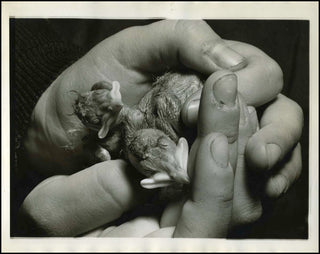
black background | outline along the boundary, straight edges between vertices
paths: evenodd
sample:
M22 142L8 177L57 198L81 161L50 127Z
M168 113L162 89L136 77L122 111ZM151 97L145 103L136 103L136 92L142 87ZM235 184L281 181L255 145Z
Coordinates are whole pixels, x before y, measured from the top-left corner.
M279 198L276 202L266 203L264 214L260 220L253 225L238 230L231 236L238 238L308 238L308 179L309 101L309 21L298 20L206 20L216 33L225 39L241 41L251 44L259 48L276 61L282 69L284 74L284 87L282 93L298 103L302 107L304 114L304 130L301 138L303 167L302 175L294 185L283 197ZM145 25L153 22L157 20L99 20L77 19L50 19L47 20L54 30L58 34L65 40L81 48L86 52L99 42L111 35L127 27L137 25Z

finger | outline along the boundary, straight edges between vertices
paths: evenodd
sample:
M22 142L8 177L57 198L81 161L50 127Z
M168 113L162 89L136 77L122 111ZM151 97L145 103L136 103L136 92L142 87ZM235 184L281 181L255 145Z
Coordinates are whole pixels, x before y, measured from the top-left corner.
M238 134L239 114L239 108L237 98L237 78L232 72L226 71L220 71L211 75L207 80L203 88L199 109L198 130L198 136L203 137L214 131L222 133L226 135L231 144L236 139Z
M204 137L210 133L215 132L221 133L228 138L230 162L233 168L236 169L237 147L237 142L239 123L240 112L237 94L237 77L230 71L223 70L213 73L207 80L204 85L201 96L199 111L198 124L197 123L198 138ZM192 158L192 153L190 157Z
M260 123L261 129L252 136L249 140L246 149L246 157L248 164L253 170L260 171L265 171L271 169L276 164L283 159L285 155L289 152L298 141L301 135L303 123L303 114L301 109L295 102L280 94L274 102L265 110Z
M79 236L82 237L97 237L105 230L104 227L100 227L96 229L95 229L81 235ZM111 227L110 228L111 230Z
M162 71L166 69L182 65L206 74L210 74L215 71L222 69L226 69L235 70L243 68L246 64L245 58L227 46L227 44L215 33L207 23L203 21L179 20L165 20L145 26L137 27L132 27L123 31L112 37L112 41L107 39L103 44L104 48L106 43L115 57L118 59L123 66L127 66L133 69L154 72ZM128 45L127 41L130 41L130 45Z
M191 179L193 176L195 154L198 152L199 139L213 132L218 132L223 134L228 138L229 146L229 153L231 165L235 170L237 159L237 142L239 122L240 113L239 104L237 97L237 77L231 72L226 70L222 70L214 73L207 79L202 89L199 109L198 114L197 126L198 136L191 148L189 158L188 169L188 173Z
M254 133L259 130L259 123L256 110L254 107L250 106L248 106L247 109L248 109L250 125L253 132Z
M259 193L255 188L258 183L252 177L249 173L246 165L244 153L245 153L245 148L248 140L257 129L257 121L256 113L253 107L247 107L242 96L239 95L240 113L239 133L238 142L238 155L237 166L235 174L234 187L234 194L232 214L232 226L236 226L251 223L257 220L261 216L262 212L262 207L260 199Z
M161 228L165 227L169 227L174 226L176 225L181 213L182 208L186 200L186 198L184 197L180 199L179 200L170 202L166 207L163 212L161 218L160 222L160 226Z
M118 218L124 212L144 201L147 195L152 193L149 191L144 191L139 184L140 179L128 165L125 161L117 160L115 161L109 161L97 164L91 167L69 176L61 176L38 186L28 195L23 204L21 210L21 217L28 221L44 235L59 236L75 236L105 224Z
M283 86L283 74L281 69L277 62L276 62L271 58L259 49L251 45L245 43L232 41L227 41L227 43L230 47L239 52L247 59L247 66L244 68L235 72L238 78L238 90L242 95L248 105L251 105L256 107L264 104L270 101L276 97L281 91Z
M155 216L141 216L129 221L124 223L110 230L108 229L100 234L99 237L143 237L155 231L160 229L159 222L159 218Z
M197 122L198 130L198 135L206 135L213 131L222 133L226 135L231 143L236 140L238 135L239 113L239 107L237 97L237 78L235 74L229 71L223 70L214 73L207 79L201 92L198 92L186 101L185 105L182 110L181 115L183 122L190 126Z
M201 95L202 93L202 89L199 90L187 99L183 105L181 112L181 118L184 124L188 127L196 127L197 123L198 115L199 108Z
M245 43L225 40L229 46L242 54L246 58L247 66L235 72L238 79L238 90L242 95L248 105L259 106L265 104L277 96L280 92L283 86L283 74L279 65L267 55L257 48L251 45ZM183 121L186 126L195 126L197 122L200 94L194 94L185 102L182 113L182 117Z
M231 217L232 202L233 196L233 186L234 176L233 171L229 162L228 142L226 137L221 134L215 133L211 133L200 140L195 163L196 170L194 176L192 184L191 196L184 205L174 233L174 237L226 237L226 235Z
M238 98L239 98L240 114L239 125L238 146L238 155L244 156L245 150L246 145L249 138L257 131L258 125L258 121L256 112L254 108L250 106L247 106L242 96L239 93Z
M275 174L268 179L266 183L265 190L266 195L271 198L276 198L285 193L290 187L299 177L301 173L302 169L301 152L301 148L300 143L298 143L291 154L288 157L287 161L281 167L280 171Z

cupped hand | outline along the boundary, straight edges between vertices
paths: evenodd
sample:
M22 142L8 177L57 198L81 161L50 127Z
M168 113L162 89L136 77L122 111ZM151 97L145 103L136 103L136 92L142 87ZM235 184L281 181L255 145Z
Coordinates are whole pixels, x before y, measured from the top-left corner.
M251 106L247 107L242 96L239 96L240 105L240 121L238 143L238 155L236 172L235 177L232 219L232 226L239 226L254 222L260 218L262 214L262 200L266 198L273 199L279 197L287 191L300 176L302 167L301 156L301 148L298 142L302 132L303 122L303 114L299 105L280 93L274 100L267 104L259 123L255 109ZM183 112L183 120L190 126L195 126L197 122L199 105L199 95L195 95L186 102ZM234 72L238 76L239 72Z
M199 111L198 126L198 135L191 148L188 163L188 173L191 179L191 186L190 191L180 198L168 204L160 219L156 216L142 217L137 218L120 226L101 229L91 233L86 236L113 237L119 237L123 236L132 237L173 237L219 238L226 237L232 217L232 210L234 191L234 170L236 166L237 158L238 133L240 114L240 106L237 94L237 79L233 72L222 70L216 72L209 77L205 83L202 93Z
M73 104L75 100L75 91L79 93L90 90L93 84L102 80L116 81L120 83L123 102L128 105L136 104L151 87L154 77L168 70L182 67L190 68L203 74L208 75L221 69L238 70L238 88L249 104L256 105L262 104L275 97L282 86L282 74L278 65L270 58L255 47L239 42L231 42L223 40L203 21L183 21L165 20L146 26L129 28L104 40L62 73L50 86L40 98L33 113L31 124L25 145L31 161L42 173L50 175L67 174L71 176L55 176L40 184L28 195L21 208L22 217L27 217L29 222L45 235L66 236L77 235L109 222L139 203L143 203L146 191L142 191L136 180L129 172L134 170L121 161L112 161L104 162L83 170L86 157L82 147L82 139L87 130L73 113ZM111 168L113 173L107 171ZM115 187L111 191L110 186Z
M41 97L34 110L26 144L29 156L37 167L43 172L50 174L64 173L71 173L79 170L85 163L86 158L82 143L82 138L86 133L86 129L75 115L73 107L76 95L74 91L81 93L90 90L93 84L99 81L118 81L121 86L120 90L123 102L128 105L136 104L150 88L155 76L176 68L188 68L206 75L222 69L238 70L239 89L248 104L253 105L263 104L276 96L282 87L282 74L278 65L269 57L258 49L245 43L224 41L203 21L186 21L164 20L147 26L133 27L124 30L106 39L97 45L84 56L62 73L50 86Z

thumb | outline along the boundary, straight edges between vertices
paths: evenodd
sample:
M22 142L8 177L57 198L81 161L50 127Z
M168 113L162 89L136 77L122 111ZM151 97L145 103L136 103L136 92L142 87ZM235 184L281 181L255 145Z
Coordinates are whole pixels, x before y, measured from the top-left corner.
M122 214L138 204L144 202L145 198L152 193L147 192L142 189L139 184L139 180L132 169L128 164L121 160L114 160L96 164L88 168L68 176L62 175L49 178L34 188L24 201L21 208L21 217L23 222L30 222L30 228L50 236L75 236L93 229L119 218Z
M199 20L163 20L146 26L136 27L132 27L117 34L110 40L105 40L98 48L97 54L101 54L101 48L108 48L114 57L130 67L138 68L145 71L156 72L165 70L169 67L170 68L183 65L187 67L205 74L210 74L220 69L239 70L246 66L247 60L237 52L230 48L224 40L212 30L212 29L205 21Z

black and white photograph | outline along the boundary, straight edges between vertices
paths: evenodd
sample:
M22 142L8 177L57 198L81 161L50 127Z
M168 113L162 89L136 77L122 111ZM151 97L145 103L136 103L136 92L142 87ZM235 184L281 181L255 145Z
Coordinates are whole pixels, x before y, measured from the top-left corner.
M256 2L246 5L216 2L111 3L59 2L21 3L26 9L20 8L19 2L5 2L7 37L2 36L2 45L7 47L2 59L2 73L7 78L2 80L2 117L2 138L2 201L2 243L3 251L88 251L141 252L170 251L174 252L205 251L318 251L318 114L318 40L315 44L315 17L318 18L318 2L296 2L287 7L286 3ZM271 16L278 3L283 8L284 16ZM32 5L40 10L28 11ZM299 7L301 16L295 16Z

